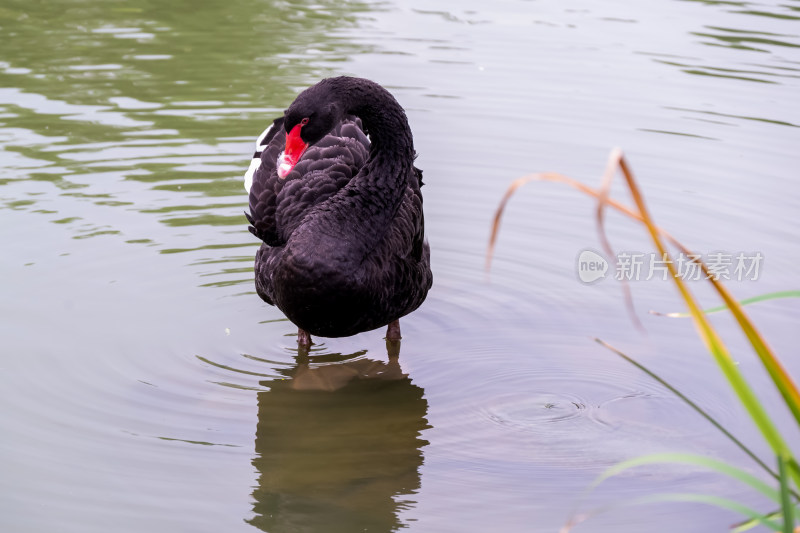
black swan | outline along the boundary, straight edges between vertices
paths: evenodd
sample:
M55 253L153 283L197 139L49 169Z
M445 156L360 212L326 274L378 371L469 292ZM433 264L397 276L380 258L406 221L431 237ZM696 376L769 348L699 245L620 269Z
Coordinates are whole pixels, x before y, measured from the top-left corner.
M253 162L244 179L249 190L249 231L263 241L254 261L256 291L264 301L279 308L298 328L298 344L311 345L311 336L342 337L388 325L387 340L400 340L399 319L421 306L432 283L429 246L425 238L421 189L423 173L413 165L416 154L405 111L388 91L370 80L350 77L327 78L302 92L281 116L259 137Z

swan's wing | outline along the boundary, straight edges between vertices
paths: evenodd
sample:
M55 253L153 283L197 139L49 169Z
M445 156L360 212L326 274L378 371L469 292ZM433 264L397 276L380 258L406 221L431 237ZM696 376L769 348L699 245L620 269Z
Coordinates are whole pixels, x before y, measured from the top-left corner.
M250 167L245 175L245 186L249 193L249 201L250 213L244 213L251 225L248 230L268 245L275 241L275 189L277 177L276 169L277 159L285 144L286 133L283 127L284 117L279 117L261 134L256 142L256 148Z
M252 187L255 172L259 168L261 161L261 156L271 140L275 137L283 123L283 117L274 120L258 137L255 144L255 151L249 167L244 176L244 186L248 194Z
M417 187L412 186L412 190L418 202L414 202L414 206L419 205L418 220L412 242L412 248L411 255L417 262L422 260L425 242L424 214L422 208L422 196L420 188L423 186L422 177L422 171L414 166L414 170L417 180Z
M254 172L249 200L250 210L248 217L251 232L270 246L279 246L285 243L294 230L310 212L347 184L365 163L369 153L369 141L364 133L359 119L349 117L318 142L307 149L298 163L285 179L279 179L276 170L276 162L285 145L285 134L282 118L275 121L272 131L264 137L259 166Z

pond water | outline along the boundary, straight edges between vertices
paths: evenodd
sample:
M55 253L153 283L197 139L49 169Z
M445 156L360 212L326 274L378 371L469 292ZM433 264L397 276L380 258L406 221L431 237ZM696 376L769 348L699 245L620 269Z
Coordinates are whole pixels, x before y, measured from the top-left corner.
M682 309L670 284L655 279L630 282L641 332L627 314L619 282L580 283L575 260L583 249L600 250L590 200L557 184L530 183L510 201L489 278L482 264L493 212L510 180L533 171L558 171L597 185L611 147L623 146L658 222L699 253L762 254L759 272L728 284L738 298L796 288L800 227L800 4L797 0L606 2L540 0L360 2L129 2L5 0L0 7L0 403L0 529L10 532L315 531L522 532L557 531L574 510L622 504L645 493L697 492L727 497L767 510L768 504L745 488L695 467L646 466L609 481L584 498L583 492L609 465L652 451L686 451L720 458L757 470L712 427L647 376L591 340L598 336L633 356L674 384L761 454L767 451L688 322L647 314ZM404 320L399 359L379 330L344 339L318 339L307 359L298 355L293 325L254 294L252 264L258 244L246 229L243 181L256 135L305 87L337 73L372 78L390 89L407 110L425 178L426 220L435 281L425 305ZM635 532L722 530L738 516L696 503L610 508L576 530ZM774 300L748 309L793 375L800 375L798 307L793 300ZM790 422L756 360L727 315L713 319L778 422ZM610 212L606 228L617 251L652 252L643 230ZM717 304L704 284L693 283L706 306ZM613 193L629 200L619 183Z

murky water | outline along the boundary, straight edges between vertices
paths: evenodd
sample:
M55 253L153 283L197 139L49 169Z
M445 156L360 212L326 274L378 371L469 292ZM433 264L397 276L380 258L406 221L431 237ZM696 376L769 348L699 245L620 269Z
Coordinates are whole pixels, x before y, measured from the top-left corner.
M610 147L624 147L660 223L698 252L762 253L759 279L730 282L738 297L796 288L800 201L800 6L799 2L583 1L421 2L226 2L211 6L194 2L4 2L0 6L0 402L0 529L11 532L182 531L553 531L563 524L592 480L608 466L643 453L669 450L710 454L749 467L746 458L660 386L590 340L599 336L640 359L671 381L760 452L765 450L687 322L647 315L681 308L668 284L654 280L631 283L644 335L627 318L618 282L580 283L575 260L582 249L598 249L591 201L553 184L529 184L509 204L490 281L483 276L483 258L492 211L510 180L528 172L553 169L597 184ZM255 137L300 89L327 75L344 73L371 78L390 88L408 111L427 185L424 189L435 284L426 304L403 322L403 347L386 346L380 331L316 344L307 359L298 355L292 325L254 294L251 267L257 243L246 230L242 179ZM588 497L582 508L621 503L644 493L699 491L766 505L748 490L693 468L651 467L612 480ZM718 531L737 519L725 512L692 504L611 509L582 527L594 531ZM796 303L784 300L755 306L750 312L794 375L800 373ZM713 318L778 419L787 420L760 369L726 316ZM619 250L651 252L642 230L610 214L608 232Z

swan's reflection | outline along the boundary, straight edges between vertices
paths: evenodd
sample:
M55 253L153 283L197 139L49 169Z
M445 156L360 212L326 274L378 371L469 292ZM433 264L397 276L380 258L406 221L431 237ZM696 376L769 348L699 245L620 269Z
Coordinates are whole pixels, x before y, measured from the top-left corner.
M427 427L427 402L422 395L424 391L403 374L398 361L399 341L389 346L389 363L362 358L335 364L313 365L305 353L297 356L297 366L282 372L287 378L261 382L271 390L258 393L258 422L256 434L256 458L253 462L259 473L258 485L253 493L255 517L248 522L260 529L272 533L299 532L390 532L402 527L397 511L414 503L412 496L420 486L418 469L422 463L422 447L428 443L420 437L420 432Z

